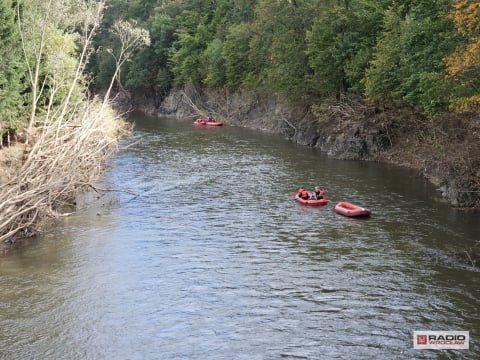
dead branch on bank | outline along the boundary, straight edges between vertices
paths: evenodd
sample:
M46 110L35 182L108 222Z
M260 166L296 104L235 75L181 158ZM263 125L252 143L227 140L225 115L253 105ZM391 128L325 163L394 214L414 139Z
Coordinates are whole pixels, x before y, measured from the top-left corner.
M374 108L357 99L352 98L343 97L339 100L335 98L326 99L319 105L313 105L312 108L313 113L319 118L335 119L335 121L343 120L347 120L353 118L357 118L366 114L371 114Z
M290 122L284 117L281 119L289 126L294 129L294 133L293 137L296 137L297 132L297 128Z
M476 240L472 246L466 249L459 249L453 252L453 255L457 257L458 259L472 267L480 267L480 241Z
M34 144L20 168L10 169L9 176L4 183L0 185L0 242L14 243L17 238L35 235L40 230L44 219L59 217L62 208L73 204L78 193L87 190L96 177L102 172L105 161L116 151L118 134L114 132L118 124L112 113L108 122L105 112L97 111L102 107L102 103L94 103L77 113L78 117L71 117L67 119L58 118L56 121L50 120L48 126L37 127L37 133Z
M60 1L49 1L38 11L17 11L23 49L29 72L33 96L29 122L26 129L27 139L23 159L18 159L0 178L0 245L6 244L11 245L19 238L31 236L37 234L46 220L62 216L62 210L72 207L78 193L91 189L95 178L103 171L104 163L117 149L118 139L125 123L117 120L121 117L113 113L108 95L115 81L119 82L120 67L138 47L150 43L147 32L126 22L119 22L112 28L121 41L120 52L115 57L117 66L104 100L90 99L77 93L82 87L80 83L85 80L84 69L93 51L92 40L101 22L106 1L76 1L66 4ZM65 54L65 46L52 47L47 54L43 45L52 34L45 30L57 27L72 34L83 47L77 62L66 61L76 54ZM55 18L50 16L54 9L58 9L70 6L74 17ZM38 75L40 64L50 70L48 87L41 86ZM38 111L38 102L42 91L48 103ZM40 40L36 38L38 31L34 24L40 24L42 30ZM60 92L67 93L64 97L59 96Z
M126 193L131 195L135 198L140 196L139 194L129 190L123 189L99 188L101 187L99 187L89 183L83 184L83 185L90 188L97 193L102 194L102 193L113 192L121 192Z
M195 103L192 99L186 92L187 91L181 91L180 93L182 97L182 101L189 107L197 114L204 117L206 116L205 112L201 110L197 107Z
M205 117L209 115L215 118L230 118L235 115L230 112L229 104L232 103L228 89L205 89L202 96L198 90L192 85L187 85L184 90L180 92L181 96L181 101L191 109L192 109L192 113L182 114L182 116L196 116Z
M227 88L213 89L204 89L202 96L194 86L191 85L186 87L184 91L181 91L182 102L192 109L193 114L181 114L184 116L195 116L205 117L209 114L215 118L228 119L236 119L240 120L245 113L246 109L252 108L254 104L258 105L258 98L253 91L242 90L240 93L231 93Z

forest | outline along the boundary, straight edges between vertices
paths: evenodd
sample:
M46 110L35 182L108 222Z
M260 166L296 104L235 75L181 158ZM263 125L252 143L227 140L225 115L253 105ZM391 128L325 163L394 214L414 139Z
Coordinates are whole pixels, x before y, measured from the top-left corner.
M478 113L480 101L480 2L469 0L420 0L412 1L378 0L123 0L99 1L87 0L83 4L107 5L91 46L95 50L88 62L83 81L98 88L107 88L114 76L116 88L139 89L166 95L171 88L189 85L206 88L251 89L265 94L276 93L296 103L306 103L332 97L357 96L371 103L398 107L409 106L429 116L444 112ZM86 11L79 1L65 1L63 7L55 10L64 16L45 13L44 27L34 27L36 19L26 15L52 0L33 1L5 0L0 3L0 58L0 121L3 129L18 129L32 118L32 113L44 111L52 105L48 89L55 89L57 100L70 92L62 85L72 76L76 61L82 56L79 38L70 30L80 25L73 20L81 14L86 17ZM126 43L115 29L121 21L148 34L148 43ZM41 48L36 46L37 39L28 31L48 35ZM25 23L19 22L19 12L25 12ZM25 57L38 60L38 64L25 61ZM45 56L34 56L42 50Z
M96 40L98 51L89 66L98 87L106 87L115 67L115 59L110 53L119 47L119 40L110 30L113 23L119 19L134 21L150 33L151 44L137 52L131 61L124 64L117 86L166 93L173 87L181 87L189 84L200 87L237 89L252 88L259 92L280 94L294 102L310 103L314 99L351 95L360 97L369 102L400 107L408 106L429 115L445 112L478 112L480 101L480 2L469 0L418 0L414 1L380 0L180 0L111 0Z

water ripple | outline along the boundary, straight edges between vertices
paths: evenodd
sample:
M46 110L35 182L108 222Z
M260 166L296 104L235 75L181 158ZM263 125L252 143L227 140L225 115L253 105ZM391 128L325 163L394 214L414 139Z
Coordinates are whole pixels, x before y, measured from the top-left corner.
M412 331L458 329L480 332L478 272L443 261L451 238L457 243L466 242L472 230L433 203L420 179L411 179L399 170L361 163L334 161L288 143L239 128L201 129L171 120L159 124L147 119L133 136L142 139L137 146L123 151L114 159L104 181L109 187L127 188L141 196L133 199L128 193L111 194L60 225L50 236L0 263L2 295L0 303L0 358L139 359L352 359L394 359L417 358L420 354L412 349ZM323 208L307 208L294 202L290 194L300 185L311 187L322 184L332 200ZM348 219L333 212L335 201L348 200L371 208L373 215L366 219ZM461 353L463 359L479 358L480 354L476 342L470 351ZM436 359L439 353L424 352L422 357ZM457 353L441 353L449 358Z

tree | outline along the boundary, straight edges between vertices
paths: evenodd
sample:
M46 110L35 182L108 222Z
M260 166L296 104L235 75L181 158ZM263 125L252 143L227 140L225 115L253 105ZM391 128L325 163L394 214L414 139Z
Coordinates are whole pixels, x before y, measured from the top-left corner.
M332 0L319 9L319 13L315 19L311 30L307 31L307 48L308 64L313 71L312 78L313 91L320 95L329 95L342 93L348 87L346 83L345 62L347 54L344 48L344 37L346 25L348 18L344 8Z
M457 30L464 40L455 52L445 57L444 61L446 65L447 75L447 79L453 80L460 87L455 97L451 102L452 108L457 111L470 111L480 108L480 1L462 0L456 3L450 13L450 15L454 22Z
M170 60L171 68L177 85L181 85L189 83L193 83L195 85L201 85L206 74L202 61L202 55L207 46L207 42L201 34L205 34L206 30L204 26L199 25L197 33L193 35L184 30L178 31L176 35L177 39L175 42L171 51Z
M407 5L394 5L387 10L385 14L383 30L374 49L373 58L366 71L363 81L365 85L365 94L370 100L377 101L392 100L402 102L419 108L430 113L441 111L446 108L448 93L448 87L444 80L445 67L441 59L450 52L457 40L453 34L452 24L447 17L449 0L423 0Z
M309 1L276 1L262 0L257 3L255 23L251 30L256 33L252 38L253 55L250 63L262 66L261 74L265 80L265 84L271 91L280 93L288 96L292 99L302 97L305 91L305 77L308 71L307 57L305 53L306 49L305 30L310 27L314 5ZM259 64L255 61L258 56Z
M27 66L31 92L30 109L29 119L27 128L29 133L32 129L34 124L37 107L45 87L45 83L41 84L40 80L42 72L42 67L44 59L44 49L46 45L48 28L53 28L53 21L50 21L50 14L55 12L52 0L46 0L35 2L32 0L26 0L24 4L25 8L21 9L21 2L18 3L17 8L18 20L25 62Z
M74 96L81 97L82 93L78 86L83 78L83 72L91 51L91 42L93 35L98 27L103 13L104 2L91 0L24 0L17 3L17 17L20 37L30 88L29 96L30 108L27 130L31 131L35 123L38 111L46 113L44 121L48 121L50 115L53 111L54 106L61 106L60 119L65 115L68 105ZM78 53L80 44L82 49Z
M452 22L448 18L448 12L450 5L450 0L425 0L417 2L410 10L403 21L400 43L402 54L400 61L401 83L394 92L397 97L408 104L418 107L427 112L432 113L445 110L448 104L447 93L447 88L444 80L445 68L442 58L452 50L456 41Z
M110 94L115 82L121 87L121 70L122 66L126 61L130 60L132 55L138 48L150 45L150 39L148 31L139 27L136 27L136 21L129 22L122 20L117 20L112 27L111 32L118 37L119 43L119 47L115 50L110 48L106 50L115 60L115 70L111 79L111 81L105 95L105 99L109 99Z
M204 61L206 64L206 75L203 81L206 85L213 87L222 86L225 82L225 60L222 54L223 44L220 39L217 38L210 42L207 48L204 52Z
M208 74L210 66L214 63L218 66L220 64L219 59L212 59L213 51L218 51L218 43L214 46L209 47L215 38L216 29L213 20L215 17L215 2L211 0L190 0L181 5L183 10L175 17L176 28L175 35L175 40L170 49L169 63L174 77L174 82L177 86L189 83L196 85L202 85L207 81L211 81L211 76Z
M60 117L64 116L74 93L78 89L77 84L83 80L85 70L90 59L94 51L93 44L93 40L101 24L105 7L105 1L99 0L86 0L88 1L73 2L70 9L74 20L67 27L78 36L74 38L80 47L80 50L77 55L78 59L77 66L70 86L68 89L68 93L64 101L64 105Z
M156 59L155 84L167 90L171 85L173 81L173 75L169 65L169 60L170 50L174 42L175 22L173 18L166 14L159 14L155 16L151 32L152 32L153 50Z
M373 101L392 99L394 90L399 86L402 80L401 75L399 70L402 53L399 44L403 30L402 26L403 22L403 6L391 6L385 13L383 21L383 30L376 45L373 50L373 57L366 71L363 81L367 98Z
M20 125L18 121L24 117L24 101L22 94L28 86L24 81L26 70L23 59L23 55L19 46L19 39L18 26L16 22L16 6L12 0L5 0L0 3L0 37L1 41L0 52L0 88L0 109L2 109L0 116L0 124L6 121L9 127L15 128Z
M372 58L372 50L381 28L384 11L386 1L378 1L364 0L359 2L341 1L328 1L322 3L315 19L311 30L307 32L307 48L308 62L313 71L311 82L315 92L320 95L338 95L348 91L360 93L364 91L362 80L365 75L365 71Z
M252 35L248 24L239 24L237 25L233 25L229 27L223 48L223 56L225 60L226 82L228 86L235 87L241 86L252 70L253 70L249 60L249 49L250 40Z

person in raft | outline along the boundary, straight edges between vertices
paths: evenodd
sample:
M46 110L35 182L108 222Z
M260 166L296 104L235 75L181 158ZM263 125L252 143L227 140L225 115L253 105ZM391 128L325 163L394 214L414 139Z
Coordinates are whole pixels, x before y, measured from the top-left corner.
M314 195L316 200L324 199L325 194L324 190L323 190L318 186L316 186L315 189Z
M300 198L304 199L305 200L309 199L309 195L307 191L302 187L300 187L297 192L297 196Z
M210 116L212 115L208 115L207 120L209 122L213 122L214 121L212 117Z

